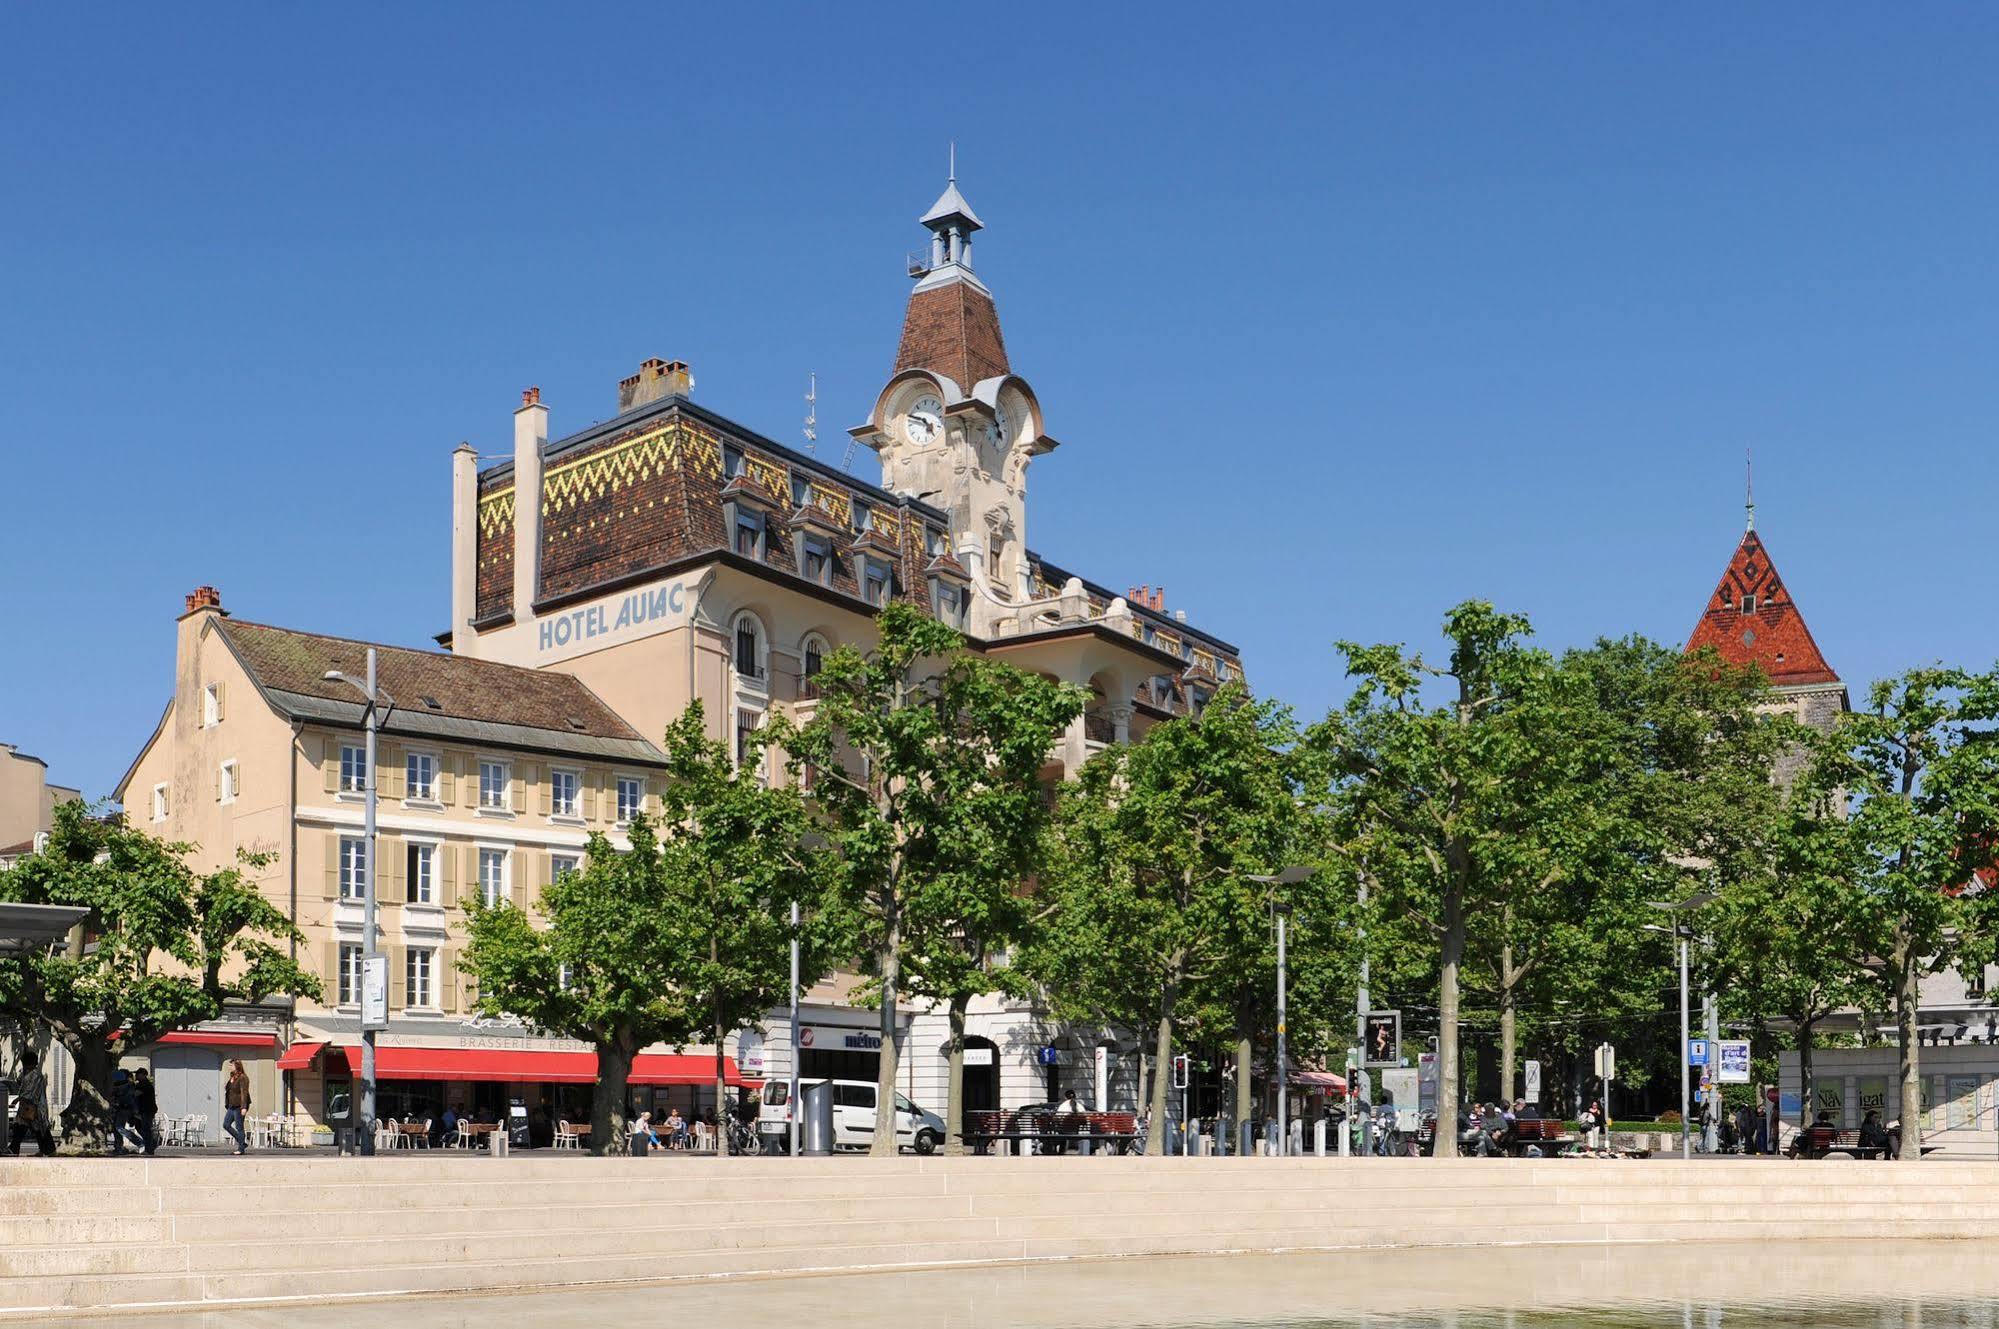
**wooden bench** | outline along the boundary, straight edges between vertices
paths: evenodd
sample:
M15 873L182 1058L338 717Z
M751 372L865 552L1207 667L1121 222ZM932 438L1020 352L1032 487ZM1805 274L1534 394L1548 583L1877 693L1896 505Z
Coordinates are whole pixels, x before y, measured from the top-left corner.
M1822 1159L1833 1153L1846 1153L1858 1159L1890 1159L1895 1156L1895 1145L1900 1142L1895 1131L1889 1131L1888 1145L1861 1145L1861 1133L1824 1125L1807 1125L1791 1142L1791 1156L1800 1159ZM1923 1153L1934 1153L1944 1145L1918 1145Z
M1578 1143L1577 1137L1567 1132L1563 1121L1553 1118L1522 1118L1515 1121L1505 1148L1508 1155L1514 1157L1525 1157L1529 1148L1539 1148L1545 1156L1560 1148Z
M990 1153L995 1144L1031 1141L1054 1146L1057 1153L1075 1145L1107 1146L1120 1155L1129 1151L1137 1139L1136 1116L1128 1112L1080 1112L1076 1113L979 1111L967 1113L960 1138L978 1154Z

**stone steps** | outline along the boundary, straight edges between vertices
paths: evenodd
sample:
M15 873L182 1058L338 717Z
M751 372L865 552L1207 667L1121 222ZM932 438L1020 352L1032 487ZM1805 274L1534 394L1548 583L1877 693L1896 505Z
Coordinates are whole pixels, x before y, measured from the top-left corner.
M832 1159L637 1160L578 1156L339 1159L262 1155L248 1158L0 1161L0 1312L324 1298L1047 1258L1354 1247L1706 1241L1789 1242L1807 1221L1814 1236L1855 1241L1897 1236L1971 1237L1999 1231L1999 1164L1953 1162L1946 1167L1845 1166L1835 1163L1452 1160Z

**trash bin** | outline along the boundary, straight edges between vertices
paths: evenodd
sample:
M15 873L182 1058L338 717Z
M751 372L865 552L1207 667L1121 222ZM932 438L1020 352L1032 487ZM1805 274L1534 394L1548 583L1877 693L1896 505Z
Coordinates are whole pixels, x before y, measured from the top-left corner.
M833 1085L829 1082L821 1082L802 1088L803 1112L799 1123L801 1134L800 1146L802 1154L808 1156L827 1156L833 1151Z

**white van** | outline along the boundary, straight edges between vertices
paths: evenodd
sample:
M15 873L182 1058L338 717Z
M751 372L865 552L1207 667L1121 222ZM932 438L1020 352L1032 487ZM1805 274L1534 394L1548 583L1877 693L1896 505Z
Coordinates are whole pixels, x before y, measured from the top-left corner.
M871 1082L833 1080L834 1148L865 1150L871 1146L877 1118L876 1107L877 1086ZM923 1155L933 1154L945 1139L945 1124L939 1115L917 1106L899 1092L895 1093L898 1145ZM760 1138L766 1153L787 1151L791 1116L788 1081L781 1079L766 1080L761 1095L758 1124ZM800 1078L801 1097L807 1087L825 1082L813 1078Z

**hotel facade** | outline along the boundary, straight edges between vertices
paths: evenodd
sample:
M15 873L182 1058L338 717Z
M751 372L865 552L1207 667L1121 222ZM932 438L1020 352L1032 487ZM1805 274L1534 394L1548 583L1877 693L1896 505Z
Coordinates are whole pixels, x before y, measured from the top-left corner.
M970 649L1091 690L1089 709L1052 746L1043 778L1062 781L1101 748L1200 707L1220 684L1242 676L1238 652L1141 588L1120 595L1045 558L1028 543L1027 471L1056 448L1035 391L1009 362L993 296L972 269L972 239L982 224L953 182L922 219L930 244L908 264L914 282L891 370L853 437L880 457L883 484L874 486L697 405L686 365L650 359L619 384L615 418L551 438L549 406L530 388L513 414L512 459L482 470L470 444L453 453L451 618L434 651L377 645L381 685L393 702L381 734L376 946L389 955L391 1028L381 1038L382 1112L503 1109L521 1101L540 1125L585 1114L594 1070L583 1046L473 1015L473 993L456 968L464 901L476 895L534 910L541 886L577 864L593 830L618 843L632 813L658 805L664 727L694 699L758 779L787 778L753 739L774 714L810 718L819 664L839 645L869 646L878 610L892 599L914 603L965 633ZM328 671L360 676L368 644L238 620L206 586L188 597L177 627L173 699L117 791L131 819L221 865L243 848L271 855L258 884L297 921L326 999L245 1012L134 1056L163 1066L163 1112L218 1110L222 1062L239 1055L252 1067L258 1106L323 1129L347 1096L354 1068L362 929L362 702ZM1059 1026L1031 1004L993 998L975 1005L968 1021L967 1106L1013 1106L1075 1092L1086 1104L1128 1106L1136 1096L1138 1045L1126 1033ZM810 990L795 1032L784 1010L728 1039L732 1075L786 1076L796 1046L802 1074L874 1079L879 1013L848 1002L853 976L838 974ZM945 1015L918 1004L903 1011L905 1094L940 1109L945 1094ZM711 1111L712 1060L654 1048L633 1076L638 1096Z

